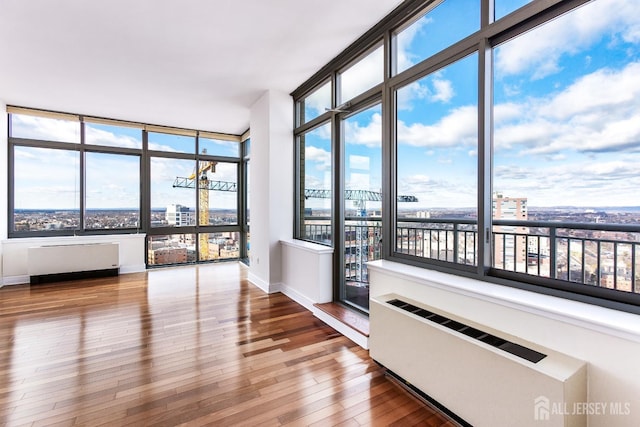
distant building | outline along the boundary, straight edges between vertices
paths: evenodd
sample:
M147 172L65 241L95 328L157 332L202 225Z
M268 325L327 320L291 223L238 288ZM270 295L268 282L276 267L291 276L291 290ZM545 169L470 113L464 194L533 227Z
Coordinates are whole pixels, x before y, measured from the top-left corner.
M191 211L190 207L183 206L179 204L172 204L167 206L165 217L168 224L174 226L182 226L195 225L195 212Z
M153 265L168 264L175 264L184 263L188 262L188 253L187 248L169 247L164 247L166 248L152 249L149 250L149 264Z
M527 241L528 227L502 226L494 226L495 239L494 256L494 265L500 268L516 271L523 271L517 268L518 265L525 266L527 259ZM492 211L494 220L528 220L527 198L517 197L519 198L505 197L499 193L494 193Z

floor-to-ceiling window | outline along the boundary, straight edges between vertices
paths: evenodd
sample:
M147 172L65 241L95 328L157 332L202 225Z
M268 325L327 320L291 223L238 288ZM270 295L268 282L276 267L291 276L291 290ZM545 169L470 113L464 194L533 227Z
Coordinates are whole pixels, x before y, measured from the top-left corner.
M135 232L141 229L141 203L142 127L126 123L114 124L108 120L83 118L75 115L9 107L9 237L69 235L88 233L123 232Z
M296 217L296 237L306 240L336 247L334 255L334 279L336 300L362 311L368 311L369 287L367 261L381 258L383 233L381 220L382 202L382 122L381 84L384 80L384 44L378 42L373 44L360 55L339 69L331 79L326 80L296 102L296 122L298 126L295 132L297 158Z
M369 282L367 262L381 258L382 242L383 237L381 220L382 216L382 130L380 125L381 105L377 103L347 115L341 121L341 130L343 151L342 174L344 178L344 192L341 221L340 235L343 239L339 247L342 252L338 258L342 263L339 296L341 301L366 311L369 307Z
M298 142L298 188L297 237L333 245L336 249L336 299L366 310L367 302L349 300L347 283L362 285L366 282L366 262L379 257L497 283L624 308L640 305L640 204L633 189L638 186L637 156L640 138L637 67L640 60L640 3L632 0L423 0L403 4L310 79L293 92L297 107L295 134ZM338 232L327 240L305 236L307 172L313 166L301 153L308 153L312 134L329 125L323 145L334 166L321 186L333 199L325 228L334 225ZM358 199L350 190L382 193L378 214L370 201ZM322 98L324 110L304 115L307 99ZM379 215L380 231L367 232L373 215ZM380 167L380 182L373 183L373 163ZM380 247L372 251L371 235L380 238ZM377 114L364 113L376 101ZM374 161L373 150L379 150L380 159Z
M9 106L9 237L20 237L143 232L147 234L146 257L148 266L165 265L241 258L241 227L249 210L240 210L239 185L242 181L239 136L165 127Z
M494 102L493 169L494 267L502 274L535 276L630 293L640 291L640 241L637 188L640 184L640 100L640 36L640 7L636 1L594 1L521 34L515 34L494 47L493 98Z
M298 209L300 220L300 228L299 235L307 240L330 245L332 241L333 200L333 167L331 123L327 122L317 127L302 133L298 136L298 144L300 156L299 186L300 190Z
M150 196L151 230L148 240L148 265L189 263L199 261L214 261L240 258L239 196L238 185L240 157L239 143L206 134L177 131L173 133L147 133L150 158Z
M474 53L464 58L440 68L424 77L401 87L395 92L396 106L396 193L410 198L396 198L397 235L395 242L395 252L413 257L471 266L477 265L476 253L477 205L477 164L478 142L477 119L477 83L478 55Z
M242 161L241 166L242 170L241 174L244 178L240 181L243 183L240 199L240 203L241 209L244 213L242 225L241 240L240 250L241 249L240 257L243 263L249 265L250 261L251 240L250 235L250 165L251 141L248 133L243 137L247 138L242 141Z

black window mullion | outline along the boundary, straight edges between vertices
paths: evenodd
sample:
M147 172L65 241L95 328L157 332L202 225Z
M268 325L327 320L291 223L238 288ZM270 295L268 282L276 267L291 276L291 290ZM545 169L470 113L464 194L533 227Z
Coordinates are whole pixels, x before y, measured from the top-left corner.
M85 193L86 195L86 163L84 141L85 143L85 123L81 119L80 124L80 137L79 160L79 167L80 179L79 184L80 186L79 203L80 216L79 221L79 232L84 234L85 230L86 200Z
M14 197L15 193L14 182L14 153L15 147L12 142L11 138L8 138L8 163L7 172L8 192L7 215L7 236L10 237L15 233L15 217L14 213L15 209L15 202ZM9 118L9 124L12 122Z
M144 232L149 234L151 217L150 200L150 157L148 153L148 132L143 130L142 133L142 144L143 144L141 161L140 162L140 196L140 229Z

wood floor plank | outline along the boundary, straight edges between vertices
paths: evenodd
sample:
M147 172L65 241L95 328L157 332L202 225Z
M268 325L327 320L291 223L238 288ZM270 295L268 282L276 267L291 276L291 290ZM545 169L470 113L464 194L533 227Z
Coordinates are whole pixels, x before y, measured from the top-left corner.
M216 264L152 270L118 277L37 285L22 285L0 288L0 426L165 426L246 425L257 426L340 425L349 426L372 425L450 425L446 419L387 379L380 367L368 357L368 352L339 334L283 294L266 294L247 281L247 269L236 263Z

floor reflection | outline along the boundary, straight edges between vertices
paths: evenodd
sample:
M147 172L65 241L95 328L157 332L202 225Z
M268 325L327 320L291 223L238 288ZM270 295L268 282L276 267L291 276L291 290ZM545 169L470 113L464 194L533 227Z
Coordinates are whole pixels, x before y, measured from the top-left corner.
M372 391L384 377L381 370L364 351L314 317L310 312L281 294L266 294L247 281L247 268L239 263L222 263L155 270L112 278L0 289L0 424L8 426L37 425L137 425L170 426L183 424L198 425L254 425L266 423L312 420L316 410L330 411L326 417L367 418L362 412L372 410L383 399ZM389 389L402 408L421 411L422 407L400 391ZM343 403L356 394L363 397L352 401L354 413Z

